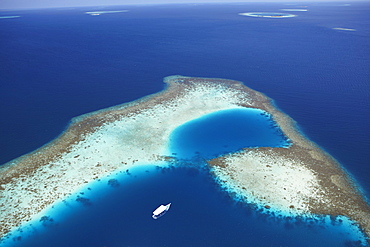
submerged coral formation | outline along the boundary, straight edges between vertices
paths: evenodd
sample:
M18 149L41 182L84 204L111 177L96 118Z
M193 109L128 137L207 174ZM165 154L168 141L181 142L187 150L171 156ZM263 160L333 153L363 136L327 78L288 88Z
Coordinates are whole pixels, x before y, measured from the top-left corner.
M270 114L286 136L291 140L292 145L285 148L248 148L213 159L208 162L220 185L238 193L245 201L261 205L268 210L275 210L294 215L311 214L345 215L357 222L366 233L370 236L370 208L350 178L333 158L303 136L296 128L294 121L276 108L268 97L245 86L239 82L230 80L209 78L194 78L182 76L173 76L165 78L168 87L162 92L125 104L84 115L73 120L67 130L54 140L40 149L8 163L0 167L0 237L29 220L48 206L74 192L87 183L105 176L117 170L124 171L130 167L149 163L160 166L167 166L167 161L175 159L168 150L169 137L173 130L187 122L213 112L227 109L258 108ZM111 186L119 186L115 181L111 181Z

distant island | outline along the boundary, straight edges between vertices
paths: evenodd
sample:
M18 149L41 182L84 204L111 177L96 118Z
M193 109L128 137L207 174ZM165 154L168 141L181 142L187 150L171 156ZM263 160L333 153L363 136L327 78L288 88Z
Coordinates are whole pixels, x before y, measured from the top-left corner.
M18 18L22 16L0 16L0 19L9 19Z
M284 13L265 12L264 12L250 12L246 13L239 13L239 15L253 17L271 18L285 18L296 17L296 15Z
M96 16L104 14L122 13L127 12L129 11L127 10L119 10L115 11L93 11L85 12L85 14Z
M208 165L218 184L248 203L255 204L257 208L290 216L317 216L324 215L348 217L361 227L364 233L370 236L370 207L354 183L336 160L302 135L296 128L294 120L276 108L268 97L247 87L241 82L224 79L177 76L169 76L164 80L168 87L163 91L132 102L105 109L75 118L64 132L56 139L37 150L12 161L0 167L0 238L31 220L54 203L65 198L86 184L118 171L123 171L131 167L150 164L165 167L169 161L176 164L176 158L168 149L169 137L174 130L185 123L217 111L235 109L259 109L269 114L290 142L290 146L280 147L248 147L207 160Z
M356 31L356 29L350 28L336 27L334 28L333 29L333 30L346 31Z

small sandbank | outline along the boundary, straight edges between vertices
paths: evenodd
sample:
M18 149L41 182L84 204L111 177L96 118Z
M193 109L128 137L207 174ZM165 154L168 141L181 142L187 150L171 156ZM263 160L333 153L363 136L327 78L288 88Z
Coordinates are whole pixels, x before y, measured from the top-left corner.
M196 78L181 76L165 77L167 88L161 92L143 98L136 101L98 111L75 118L64 132L56 139L39 149L10 162L0 167L0 237L4 237L9 232L27 222L52 204L65 198L93 181L113 173L126 170L132 167L150 164L158 166L166 166L167 161L175 159L168 150L169 137L174 129L185 123L210 113L229 109L258 108L270 114L292 144L286 148L273 147L255 148L245 148L235 153L231 153L208 161L212 171L220 185L238 193L241 198L248 202L258 203L268 209L284 212L293 215L329 215L334 216L343 215L358 223L362 230L370 236L370 207L348 175L332 157L302 135L297 129L293 120L276 108L268 97L245 86L241 82L223 79L209 78Z

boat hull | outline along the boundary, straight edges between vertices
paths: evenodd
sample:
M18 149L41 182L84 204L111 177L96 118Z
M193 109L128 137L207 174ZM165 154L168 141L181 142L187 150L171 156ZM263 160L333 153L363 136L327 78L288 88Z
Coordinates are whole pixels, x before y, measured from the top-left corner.
M170 203L166 205L162 205L157 208L153 213L152 217L153 219L157 219L161 217L165 214L166 214L170 207L171 203Z

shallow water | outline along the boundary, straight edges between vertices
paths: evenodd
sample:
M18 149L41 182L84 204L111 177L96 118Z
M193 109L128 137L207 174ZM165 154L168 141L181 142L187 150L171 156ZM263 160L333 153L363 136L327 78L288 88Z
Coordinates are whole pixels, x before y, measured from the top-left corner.
M218 111L201 117L183 124L174 130L170 137L170 143L169 148L175 157L182 159L190 159L194 157L200 157L206 159L210 159L226 153L238 151L243 148L252 147L283 147L289 145L289 140L287 139L268 113L259 109L248 108L246 109L234 109Z

